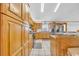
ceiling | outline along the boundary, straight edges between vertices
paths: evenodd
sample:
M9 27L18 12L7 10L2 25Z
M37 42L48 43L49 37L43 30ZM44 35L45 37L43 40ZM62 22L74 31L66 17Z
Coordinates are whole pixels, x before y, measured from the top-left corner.
M56 21L54 20L61 21L78 21L79 19L79 3L61 3L61 4L56 13L54 12L55 6L56 8L57 3L45 3L45 4L44 8L45 6L44 11L45 12L41 13L41 3L29 3L30 7L29 10L32 17L34 21Z

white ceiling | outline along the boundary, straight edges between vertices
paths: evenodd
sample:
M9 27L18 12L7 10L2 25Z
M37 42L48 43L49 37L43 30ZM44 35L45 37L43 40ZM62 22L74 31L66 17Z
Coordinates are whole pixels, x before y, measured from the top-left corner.
M55 6L56 8L57 3L45 3L45 7L44 5L45 9L44 7L44 13L41 13L40 9L41 11L40 7L41 9L41 3L29 3L30 7L29 10L33 18L33 20L34 20L38 21L36 20L43 21L52 21L56 20L61 21L78 21L79 19L79 3L61 3L61 4L56 13L54 12Z

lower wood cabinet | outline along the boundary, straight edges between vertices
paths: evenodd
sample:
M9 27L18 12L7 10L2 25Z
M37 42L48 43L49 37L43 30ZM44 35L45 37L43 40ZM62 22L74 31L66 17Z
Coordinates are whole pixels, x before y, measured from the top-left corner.
M9 48L10 54L11 55L15 53L17 53L15 52L21 48L21 24L13 22L9 22L8 25L9 26L8 29L9 29L8 32L9 36L8 34L8 43L9 41L8 45L10 49Z
M23 25L25 23L23 23L19 21L17 21L17 20L7 16L7 15L0 14L1 19L0 17L1 24L0 26L1 30L0 33L1 31L0 36L0 52L1 56L27 56L30 52L32 48L32 38L29 38L28 34L29 36L29 33L28 32Z
M67 56L67 52L68 48L75 48L79 47L79 37L75 35L74 36L72 35L55 35L56 38L52 37L50 37L51 39L51 51L52 55L57 56ZM53 36L53 35L52 34L52 36Z

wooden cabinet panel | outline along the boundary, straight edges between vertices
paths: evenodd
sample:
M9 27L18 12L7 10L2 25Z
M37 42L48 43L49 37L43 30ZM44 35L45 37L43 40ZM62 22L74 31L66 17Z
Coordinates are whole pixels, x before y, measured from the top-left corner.
M22 36L22 23L18 21L14 20L14 19L2 14L0 15L4 18L1 18L2 22L1 33L1 55L5 55L3 56L9 55L7 56L12 55L10 56L16 55L14 56L19 55L22 53L21 51L23 48L21 40L22 41L23 40L21 34ZM27 35L27 37L28 37L28 36ZM18 55L18 53L19 53L19 54Z
M1 24L1 34L0 32L1 36L1 43L0 41L1 47L1 52L0 52L2 56L6 56L9 55L9 44L8 46L9 42L9 39L8 41L9 37L8 38L9 34L9 31L7 18L5 15L1 14L0 13L1 19L0 18Z
M57 45L56 41L53 37L49 37L51 38L51 53L52 51L51 55L56 56L57 54Z
M26 54L27 56L29 52L28 49L28 41L29 39L28 34L28 30L24 29L27 27L23 26L22 29L23 27L22 32L22 46L24 46L24 48L22 50L22 55L26 56Z
M28 50L29 46L28 48L28 41L29 43L28 39L29 41L28 32L22 24L22 23L11 18L5 15L1 14L2 17L5 17L3 18L2 19L3 24L1 32L2 32L2 34L1 38L2 36L1 41L1 55L13 55L11 56L16 55L20 55L20 54L23 55L28 55L29 51ZM30 43L32 44L31 41ZM4 22L4 20L5 20L5 21ZM6 30L5 31L5 29L6 29ZM24 51L24 52L23 53L23 51ZM18 54L18 53L19 53L19 54Z
M23 21L21 18L21 12L20 12L18 7L18 11L16 8L17 8L15 4L15 7L14 4L12 8L14 8L10 10L9 6L10 8L10 4L8 3L3 3L5 4L1 4L1 8L0 13L2 13L6 15L15 19L19 21ZM16 9L17 11L18 13L16 13ZM20 4L19 4L20 6L22 5ZM18 4L17 3L17 5L18 5ZM15 9L15 10L14 11L14 9ZM12 11L11 12L11 10L12 10Z
M24 47L24 55L27 56L29 55L29 51L28 44Z
M17 16L21 18L22 16L22 3L10 3L9 6L9 11L16 15Z
M14 23L10 22L9 25L9 39L10 43L9 41L10 45L9 43L10 47L10 55L15 54L13 53L17 53L15 52L21 48L21 25L17 24L19 23Z
M24 21L24 22L28 21L29 15L28 9L29 7L27 3L23 3L22 6L22 18Z
M28 44L29 46L28 42L29 44L29 37L28 30L27 32L25 28L25 40L26 38L25 43L25 49L24 47L25 51L24 53L26 53L24 54L28 56L29 54L29 49Z
M9 11L11 10L7 9L9 8L9 4L0 4L0 8L1 6L0 11L0 50L1 50L0 54L3 56L10 56L8 55L13 56L17 56L24 55L22 56L27 55L28 55L29 51L29 45L28 47L29 41L32 47L32 41L29 40L29 38L28 34L29 34L27 29L26 31L24 24L27 25L23 22L26 22L24 20L18 17L16 16L18 15L16 15ZM25 19L25 14L24 17Z
M32 34L29 34L29 42L28 43L29 53L29 55L33 47L33 39Z
M22 3L10 3L10 4L8 3L1 4L1 10L0 11L2 13L7 15L19 21L21 21L21 22L25 22L25 23L28 22L28 18L29 18L29 13L26 11L26 9L29 9L26 7L26 4L22 4ZM31 19L31 18L30 18ZM32 20L31 21L32 21Z

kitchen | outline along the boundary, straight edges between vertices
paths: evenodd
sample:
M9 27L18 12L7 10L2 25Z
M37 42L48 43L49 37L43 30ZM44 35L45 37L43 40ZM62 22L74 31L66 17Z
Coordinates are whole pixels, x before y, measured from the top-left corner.
M78 28L79 22L77 18L78 14L77 16L78 11L77 13L78 7L77 9L77 4L57 4L57 5L53 4L53 5L49 3L50 4L41 4L42 7L41 8L45 9L43 10L42 11L40 15L39 11L37 11L37 8L35 12L35 10L32 10L38 7L36 6L41 6L38 4L30 4L30 6L33 6L31 10L31 8L30 7L31 11L31 13L33 18L36 17L34 18L39 19L37 20L34 19L34 20L36 23L33 28L35 31L36 32L35 35L34 34L36 41L37 39L41 40L41 39L45 41L46 40L50 40L51 42L50 46L52 47L50 50L54 51L50 54L54 56L55 54L55 56L58 55L62 55L60 56L65 55L67 55L67 48L68 47L69 48L77 47L76 50L78 48L79 44L78 43L79 41L73 41L77 39L75 38L78 37L79 33L78 32ZM49 14L47 11L49 9L52 9L54 6L54 5L56 6L59 5L58 10L54 12L53 12L50 10ZM62 48L57 48L59 47L58 45L56 48L57 42L56 40L56 43L54 39L59 39L60 41L62 45L61 44L60 47ZM52 17L54 18L55 16L59 17L57 19L52 19L52 21L51 21L47 18L46 17L48 14L49 18L50 16ZM67 41L70 42L68 44L67 42L63 39L66 39L66 38L71 41ZM68 46L65 45L66 47L62 46L63 45L64 45L65 42L66 43L67 43L67 45ZM43 18L45 18L43 20L38 20L40 19ZM62 42L61 41L60 38L61 36L62 39ZM65 36L69 36L65 38L64 38ZM52 7L52 8L48 6L51 6L52 5ZM48 9L47 10L46 10L46 6ZM57 49L61 49L62 50L57 50ZM46 14L45 12L46 12L48 13ZM51 12L52 14L52 16L51 16ZM40 17L38 17L39 14ZM72 44L71 45L69 44L70 43ZM38 9L40 10L39 7ZM57 52L60 51L62 52ZM69 55L71 54L68 54L68 56ZM73 5L73 7L71 6ZM36 16L37 14L37 18ZM45 14L46 16L44 16ZM74 46L73 44L74 42ZM54 49L55 47L55 51ZM36 13L33 13L34 12ZM75 39L72 39L73 38ZM63 51L64 50L66 51ZM62 44L63 41L64 43L63 42ZM58 44L59 45L59 43Z
M78 51L79 47L79 20L78 16L79 12L79 3L2 3L4 4L0 4L0 55L3 56L72 56L79 55ZM75 50L77 51L74 51Z

